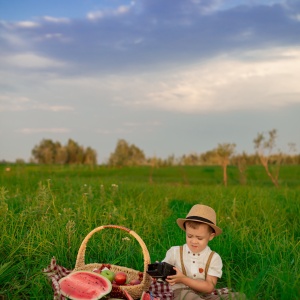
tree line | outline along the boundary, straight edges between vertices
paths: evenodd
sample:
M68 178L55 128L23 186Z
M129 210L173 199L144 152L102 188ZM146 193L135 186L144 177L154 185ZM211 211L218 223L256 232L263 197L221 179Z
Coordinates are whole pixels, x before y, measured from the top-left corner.
M95 150L90 147L85 148L81 146L76 142L71 139L69 139L66 145L63 145L59 142L54 142L49 139L44 139L32 149L32 157L31 161L40 164L59 164L63 165L72 164L97 165L97 154Z
M274 129L265 134L259 133L253 141L255 152L254 154L240 153L235 153L236 144L232 143L226 143L218 144L215 148L202 153L192 153L183 155L177 158L173 154L164 159L157 157L146 157L143 150L133 144L129 144L126 140L122 139L118 140L114 152L111 153L108 160L103 164L115 167L149 165L158 167L165 166L188 165L192 166L209 165L236 165L242 171L244 165L257 165L262 164L263 166L281 164L300 164L300 154L297 154L295 145L289 144L291 153L285 154L278 150L274 152L278 132ZM85 148L70 138L65 146L58 142L54 142L49 139L43 139L43 140L31 150L32 155L31 162L41 164L74 164L97 165L97 152L90 147Z
M244 152L240 154L235 153L236 144L232 143L224 143L220 144L215 148L204 153L193 153L176 158L173 154L165 159L154 157L147 158L142 150L133 144L129 144L126 140L122 139L118 140L115 150L110 155L108 161L104 164L114 167L137 166L151 166L150 181L151 181L154 168L166 166L179 166L188 165L192 166L215 165L221 166L223 170L223 181L225 186L227 186L227 169L228 165L233 165L238 167L241 175L245 174L246 166L253 165L262 165L274 185L278 188L278 180L280 165L285 164L300 164L300 154L296 154L296 148L294 144L289 144L291 154L285 154L278 150L274 152L276 144L277 134L277 130L273 129L266 133L258 133L256 138L253 140L255 153L250 155ZM70 138L66 145L62 145L49 139L45 139L33 148L31 162L42 164L60 164L64 165L69 164L97 165L97 154L95 150L90 147L84 148Z

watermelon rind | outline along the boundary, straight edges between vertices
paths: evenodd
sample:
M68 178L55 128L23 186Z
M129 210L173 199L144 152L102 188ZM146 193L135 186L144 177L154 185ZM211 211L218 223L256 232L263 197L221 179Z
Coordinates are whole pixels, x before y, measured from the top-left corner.
M100 299L110 293L112 289L112 285L110 281L105 277L97 273L88 271L75 271L64 277L59 280L59 283L61 295L73 300L95 300Z

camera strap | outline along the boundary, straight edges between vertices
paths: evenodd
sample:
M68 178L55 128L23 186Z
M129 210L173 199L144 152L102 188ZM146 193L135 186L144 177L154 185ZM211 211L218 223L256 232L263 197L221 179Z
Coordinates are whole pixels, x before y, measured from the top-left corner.
M183 246L180 246L180 256L182 272L185 276L187 276L186 271L183 260ZM206 280L208 270L213 256L215 252L213 250L210 254L206 263L205 270L205 278Z

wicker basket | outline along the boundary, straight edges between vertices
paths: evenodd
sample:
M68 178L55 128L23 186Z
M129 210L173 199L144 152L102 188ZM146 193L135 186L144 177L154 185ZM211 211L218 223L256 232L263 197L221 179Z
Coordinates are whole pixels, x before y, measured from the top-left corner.
M147 291L151 283L151 277L147 273L148 264L150 264L150 256L147 248L144 242L137 233L127 228L121 226L113 225L105 225L96 228L89 233L85 238L82 243L79 249L77 256L75 267L73 271L81 271L85 270L88 271L92 271L96 268L102 268L100 267L106 263L97 263L85 264L85 255L86 247L87 243L92 236L94 234L106 228L114 228L119 229L125 231L134 237L138 242L141 246L144 258L144 269L142 275L142 279L141 283L136 285L120 286L119 285L120 289L127 291L133 299L137 299L141 297L143 291ZM141 272L136 270L125 267L110 264L110 268L113 272L124 271L127 275L128 281L139 278L141 273Z

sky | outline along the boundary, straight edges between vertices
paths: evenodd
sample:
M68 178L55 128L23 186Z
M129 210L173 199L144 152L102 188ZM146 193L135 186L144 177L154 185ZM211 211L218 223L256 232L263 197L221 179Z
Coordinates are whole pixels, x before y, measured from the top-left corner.
M236 153L246 152L250 154L255 152L253 141L260 132L266 135L272 129L277 129L276 149L288 153L290 143L295 144L297 154L300 148L300 0L139 0L135 1L117 0L0 0L0 160L13 161L19 158L29 162L32 149L45 138L66 145L71 138L81 146L93 148L98 154L98 163L105 163L116 147L118 140L123 139L144 151L146 157L166 158L171 155L179 156L209 151L224 143L236 143Z

